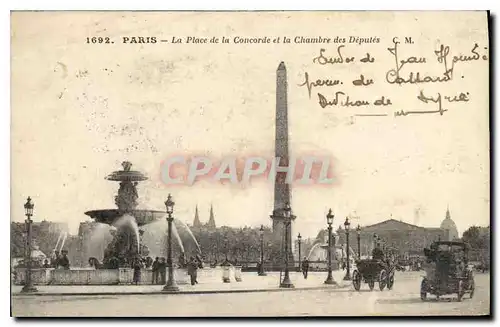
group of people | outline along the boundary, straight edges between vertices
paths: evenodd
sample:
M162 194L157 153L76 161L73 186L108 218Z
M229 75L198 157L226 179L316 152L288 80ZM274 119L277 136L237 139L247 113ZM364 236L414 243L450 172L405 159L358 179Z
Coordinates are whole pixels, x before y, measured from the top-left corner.
M152 284L166 284L166 274L167 268L171 263L163 257L156 257L151 266L152 270ZM187 272L190 277L191 285L198 284L197 277L197 269L203 266L199 258L191 257L187 264L186 263ZM139 258L135 260L133 267L134 271L133 278L133 283L138 285L141 279L141 269L146 268L143 262L144 261Z
M158 258L160 257L156 257L152 264L151 269L152 267L152 283L155 284L165 284L166 282L166 274L167 262L164 257Z
M67 250L66 250L59 251L54 251L50 259L50 263L48 259L45 259L43 264L42 267L45 268L66 269L70 269L70 262L68 257L67 256L68 252Z

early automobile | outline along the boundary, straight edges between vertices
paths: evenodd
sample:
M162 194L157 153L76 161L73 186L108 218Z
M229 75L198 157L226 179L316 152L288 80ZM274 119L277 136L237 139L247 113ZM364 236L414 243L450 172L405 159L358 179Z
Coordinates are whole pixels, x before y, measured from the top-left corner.
M427 300L428 294L434 295L438 298L443 295L457 294L457 300L461 302L465 294L469 294L470 298L473 297L475 288L474 275L472 270L468 263L468 245L460 241L439 241L431 244L430 249L424 249L426 260L425 268L426 274L421 283L420 296L423 301Z
M386 286L390 291L394 284L394 274L395 266L389 262L385 260L369 259L365 259L356 261L356 267L353 272L352 277L352 282L355 290L360 291L362 281L368 284L370 290L374 290L375 282L379 282L379 288L382 292Z

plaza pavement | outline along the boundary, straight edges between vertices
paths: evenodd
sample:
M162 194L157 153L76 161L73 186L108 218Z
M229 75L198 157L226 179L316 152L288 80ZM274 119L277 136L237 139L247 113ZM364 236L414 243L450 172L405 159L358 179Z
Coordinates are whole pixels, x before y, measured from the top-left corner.
M324 280L325 273L312 273L316 276L302 283L297 273L292 273L292 281L299 287L292 292L275 291L278 277L261 277L263 282L268 280L273 288L265 292L259 292L193 295L184 293L180 295L156 294L137 296L125 293L103 296L73 296L69 293L65 296L52 295L42 296L20 295L12 297L11 308L11 315L17 317L234 317L324 316L411 316L415 317L436 316L487 315L491 313L490 289L490 274L477 274L475 278L476 284L476 292L472 300L467 294L462 302L456 302L456 295L447 296L437 300L432 298L425 302L421 301L419 294L422 272L396 272L394 289L381 291L376 288L371 292L365 283L359 292L350 287L337 288L324 286L320 289L305 290L302 285L316 286ZM249 284L253 278L249 276L246 280ZM336 278L340 277L337 271Z
M302 273L296 272L290 272L290 278L295 287L294 289L279 288L280 276L280 272L267 272L267 276L260 276L255 272L248 272L242 273L242 281L237 283L234 279L229 283L222 283L222 276L212 276L204 279L198 277L198 284L194 285L178 285L179 291L174 294L201 294L224 293L270 292L275 291L308 290L331 288L331 289L350 287L351 281L342 281L346 271L333 271L332 274L338 285L327 285L323 283L327 276L327 272L310 272L307 279L303 278ZM85 296L96 295L116 295L123 294L130 295L153 294L165 294L162 291L163 285L51 285L37 285L38 292L29 294L20 293L23 286L17 285L12 285L12 292L13 296L47 296L62 295L75 296L80 295Z

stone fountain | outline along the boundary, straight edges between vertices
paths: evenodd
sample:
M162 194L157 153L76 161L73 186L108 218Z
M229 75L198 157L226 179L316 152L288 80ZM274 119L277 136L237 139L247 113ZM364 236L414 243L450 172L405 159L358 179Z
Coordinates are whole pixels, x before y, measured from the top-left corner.
M105 178L108 180L119 182L119 186L118 193L115 198L116 209L91 210L84 213L97 222L106 224L116 227L111 230L114 239L109 243L105 251L103 262L104 266L108 268L114 268L130 266L134 260L148 255L148 248L142 244L141 240L143 232L140 228L143 226L159 220L165 216L166 212L162 211L136 209L138 204L137 184L148 179L144 174L138 171L131 170L132 164L126 161L122 163L123 170L113 172Z

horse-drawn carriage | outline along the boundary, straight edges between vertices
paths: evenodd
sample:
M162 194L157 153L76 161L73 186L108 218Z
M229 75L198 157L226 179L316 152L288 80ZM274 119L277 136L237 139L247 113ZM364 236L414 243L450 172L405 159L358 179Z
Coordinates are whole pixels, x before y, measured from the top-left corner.
M353 272L352 277L352 282L355 290L360 291L362 281L368 284L370 290L374 290L375 282L379 282L379 288L381 291L385 289L386 286L390 291L393 287L394 283L394 273L395 267L391 263L384 260L369 259L365 259L356 261L356 267Z
M472 269L468 266L468 248L467 244L463 242L440 241L433 243L429 249L425 249L424 252L427 258L426 271L426 277L422 280L420 292L422 301L427 300L427 294L435 295L439 299L440 295L457 294L457 300L460 302L465 294L469 293L471 299L474 295L475 285L473 273Z

